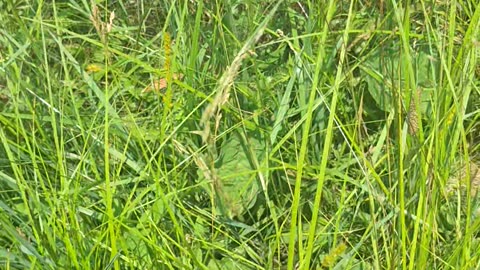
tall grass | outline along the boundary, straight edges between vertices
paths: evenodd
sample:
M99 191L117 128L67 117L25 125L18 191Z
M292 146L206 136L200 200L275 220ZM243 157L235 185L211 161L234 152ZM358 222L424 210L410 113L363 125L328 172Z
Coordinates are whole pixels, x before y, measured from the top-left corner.
M480 3L475 0L447 1L167 1L5 1L0 3L0 176L0 269L257 269L480 269L478 186L480 182L478 156Z

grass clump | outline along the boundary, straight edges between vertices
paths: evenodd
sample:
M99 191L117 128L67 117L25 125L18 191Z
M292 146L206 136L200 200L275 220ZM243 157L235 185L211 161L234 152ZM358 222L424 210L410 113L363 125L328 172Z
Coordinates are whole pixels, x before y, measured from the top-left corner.
M1 269L382 269L473 269L480 268L478 183L479 103L480 10L477 1L291 1L100 1L5 1L0 4L0 164L0 260Z

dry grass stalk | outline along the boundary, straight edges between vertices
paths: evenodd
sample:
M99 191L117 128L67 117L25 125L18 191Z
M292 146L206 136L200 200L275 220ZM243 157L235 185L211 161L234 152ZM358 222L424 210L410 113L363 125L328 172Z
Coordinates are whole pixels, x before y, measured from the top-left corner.
M100 12L96 4L92 1L92 15L90 16L90 20L92 23L97 32L101 39L102 43L105 43L107 38L107 34L110 33L113 27L113 21L115 17L115 14L113 10L110 14L109 21L108 23L102 22Z
M219 109L227 102L230 95L230 89L237 74L243 60L250 54L252 46L257 43L260 38L263 34L268 22L272 19L278 7L284 1L278 1L269 13L265 19L256 30L253 35L249 38L237 54L230 66L223 74L219 81L215 91L216 94L213 100L207 107L202 115L200 123L204 128L202 134L202 138L204 142L207 142L211 134L209 122L215 114L216 118L220 116ZM216 122L219 122L217 118Z

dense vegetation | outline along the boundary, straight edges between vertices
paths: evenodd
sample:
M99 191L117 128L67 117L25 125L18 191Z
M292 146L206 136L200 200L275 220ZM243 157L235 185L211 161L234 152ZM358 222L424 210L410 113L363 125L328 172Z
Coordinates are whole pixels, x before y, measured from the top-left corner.
M351 1L150 0L66 0L46 1L0 0L0 269L417 269L480 269L480 206L477 194L480 178L476 154L479 146L480 88L480 4L479 0Z

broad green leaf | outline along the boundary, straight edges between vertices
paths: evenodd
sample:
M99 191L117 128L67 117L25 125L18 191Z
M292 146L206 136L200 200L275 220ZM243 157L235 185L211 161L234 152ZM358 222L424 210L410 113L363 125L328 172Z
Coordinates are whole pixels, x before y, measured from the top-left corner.
M259 183L257 179L257 173L253 166L253 156L249 153L252 153L259 162L262 158L263 152L265 148L261 141L254 138L248 138L248 144L244 143L239 135L233 135L223 144L220 153L219 167L217 171L221 184L219 189L217 189L217 196L222 206L226 212L227 216L232 217L240 215L247 209L248 209L255 203L257 195L260 189Z
M392 97L392 90L399 85L403 88L405 84L404 77L404 72L400 71L402 67L400 50L392 48L383 50L379 49L375 50L360 68L361 72L361 77L364 78L369 92L375 101L377 107L384 111L391 112L393 108ZM417 73L415 75L417 85L423 89L421 97L421 111L423 115L428 111L430 103L430 94L436 80L438 65L435 53L431 53L424 50L419 50L416 54L412 54L414 69Z
M240 135L234 134L223 143L219 152L219 159L215 166L218 183L214 184L215 188L214 195L216 199L216 203L221 213L229 218L238 217L255 204L257 196L260 190L259 180L257 178L258 173L254 167L254 158L260 163L264 154L265 146L263 142L252 137L247 139L245 143ZM203 185L205 189L209 192L211 191L211 185ZM198 174L201 179L205 179L202 172L199 168Z

